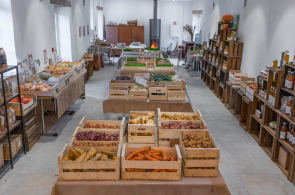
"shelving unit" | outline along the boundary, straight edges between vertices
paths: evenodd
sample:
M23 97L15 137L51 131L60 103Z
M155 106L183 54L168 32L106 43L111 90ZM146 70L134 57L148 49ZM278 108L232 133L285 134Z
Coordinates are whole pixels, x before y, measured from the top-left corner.
M23 149L23 153L26 154L25 141L25 136L23 126L23 116L22 109L20 109L21 116L21 120L17 120L11 125L9 125L8 116L7 118L6 116L6 121L7 127L0 134L0 141L4 139L6 135L8 137L10 157L10 160L6 160L4 164L0 169L1 174L10 163L12 170L13 168L13 162L22 151ZM12 66L8 65L7 67L1 67L0 70L2 85L3 99L5 100L0 103L0 107L4 106L5 108L5 115L7 116L7 103L13 99L19 97L17 98L21 99L19 83L18 70L17 66ZM4 80L4 73L5 73L16 68L16 72L18 93L13 93L13 95L11 96L6 97L5 91ZM22 131L22 139L23 145L22 147L17 153L14 157L12 157L11 146L10 133L17 128L20 124L21 125ZM20 100L20 107L22 107L21 102Z

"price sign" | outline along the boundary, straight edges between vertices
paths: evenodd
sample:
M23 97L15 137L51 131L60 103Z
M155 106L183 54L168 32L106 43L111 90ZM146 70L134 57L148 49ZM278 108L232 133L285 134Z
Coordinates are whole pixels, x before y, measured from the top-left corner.
M140 85L147 86L147 80L143 78L140 77L136 77L136 82L135 80L136 84L136 85Z
M6 61L6 55L0 55L0 65L6 65L7 64Z

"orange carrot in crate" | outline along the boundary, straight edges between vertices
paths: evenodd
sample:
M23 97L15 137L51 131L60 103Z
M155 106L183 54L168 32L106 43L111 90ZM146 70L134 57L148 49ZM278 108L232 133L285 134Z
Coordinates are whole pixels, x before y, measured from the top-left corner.
M149 153L156 153L154 152L165 153L161 150L159 150L155 149L148 152Z
M167 161L170 161L171 157L172 156L168 156L167 159Z
M163 158L152 154L152 155L150 156L154 158L162 161L163 159Z
M144 156L144 154L140 153L138 153L137 156Z
M128 172L132 172L134 170L131 168L126 168L127 173Z
M175 161L176 160L172 154L170 160L171 161Z
M164 169L163 169L159 172L168 172Z
M148 155L145 155L144 157L149 160L154 161L159 161L159 160L152 157Z
M134 169L133 172L145 172L145 169Z
M165 153L162 154L163 158L163 161L167 161L167 154Z
M149 153L156 156L160 156L162 154L159 152L155 152L153 153Z
M167 172L177 172L177 169L166 169Z
M160 172L160 169L155 169L151 172Z
M145 160L145 157L143 156L137 156L139 157L135 157L130 160Z
M144 152L150 150L147 148L144 148L140 149L136 151L135 151L130 154L129 155L126 159L127 160L129 160L135 156L136 154Z

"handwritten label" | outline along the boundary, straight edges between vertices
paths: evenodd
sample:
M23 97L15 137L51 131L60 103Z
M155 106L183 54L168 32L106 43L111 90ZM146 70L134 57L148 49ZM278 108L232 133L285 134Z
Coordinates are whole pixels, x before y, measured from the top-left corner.
M136 77L136 81L135 81L137 85L140 85L147 86L147 80L140 77Z
M4 65L7 64L6 61L6 55L0 55L0 65Z

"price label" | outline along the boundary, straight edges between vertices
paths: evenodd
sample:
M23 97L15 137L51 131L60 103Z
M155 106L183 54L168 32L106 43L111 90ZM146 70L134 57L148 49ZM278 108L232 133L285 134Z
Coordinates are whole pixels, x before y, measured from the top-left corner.
M140 85L147 86L147 80L140 77L136 77L136 81L135 81L137 85Z

